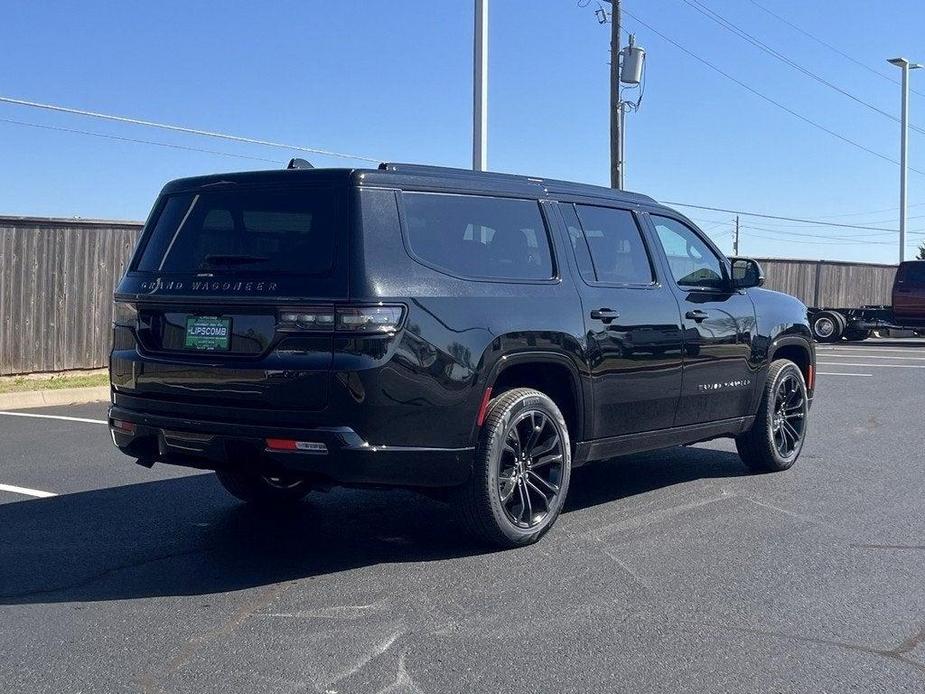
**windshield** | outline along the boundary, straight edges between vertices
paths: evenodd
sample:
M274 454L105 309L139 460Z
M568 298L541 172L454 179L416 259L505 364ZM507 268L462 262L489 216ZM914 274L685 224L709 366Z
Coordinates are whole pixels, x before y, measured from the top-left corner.
M332 188L240 189L186 193L166 196L159 201L157 213L149 224L143 247L133 269L137 271L164 274L274 273L317 275L329 273L333 264L335 239L344 223L343 198Z

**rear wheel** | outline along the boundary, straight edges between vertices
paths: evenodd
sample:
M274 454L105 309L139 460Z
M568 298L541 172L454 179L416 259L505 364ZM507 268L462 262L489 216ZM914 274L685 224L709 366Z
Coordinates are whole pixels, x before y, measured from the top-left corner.
M804 378L799 368L790 360L778 360L773 362L769 370L764 392L757 416L750 430L736 437L735 441L738 452L743 461L752 471L759 472L781 471L790 468L796 461L802 449L808 424L808 399Z
M262 475L234 468L216 470L216 474L221 484L227 491L240 500L257 505L268 506L279 504L291 504L300 501L311 489L309 482L301 477L272 476Z
M480 433L473 473L469 481L457 490L456 502L464 525L475 537L500 547L511 548L535 542L552 526L561 511L568 489L571 467L571 452L569 434L564 418L554 402L546 395L533 389L519 388L504 393L493 399Z
M826 343L837 341L841 336L844 329L843 319L837 312L831 311L819 311L812 320L812 329L813 335L817 342Z

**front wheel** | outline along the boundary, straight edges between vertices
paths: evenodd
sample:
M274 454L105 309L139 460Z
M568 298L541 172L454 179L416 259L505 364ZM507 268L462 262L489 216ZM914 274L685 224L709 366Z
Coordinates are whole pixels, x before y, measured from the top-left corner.
M234 468L216 469L218 480L227 491L240 500L260 506L272 506L292 504L301 500L311 489L309 482L303 478L297 477L272 476L259 474Z
M844 328L840 314L833 311L820 311L814 317L811 324L812 332L816 341L822 343L828 343L835 342L841 338Z
M561 511L568 489L571 467L571 452L569 434L564 418L555 403L546 395L533 389L519 388L500 394L490 403L489 412L481 429L472 476L468 482L457 490L456 501L464 524L470 532L478 538L500 547L511 548L536 542L553 524Z
M803 447L808 423L808 398L805 382L801 371L792 361L782 359L774 361L770 367L760 407L752 427L735 438L736 447L743 462L754 472L769 472L786 470L795 463Z

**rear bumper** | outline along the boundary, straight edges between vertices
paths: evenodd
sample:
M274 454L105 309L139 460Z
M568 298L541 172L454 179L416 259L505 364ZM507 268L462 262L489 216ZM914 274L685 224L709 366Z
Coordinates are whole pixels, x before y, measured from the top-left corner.
M157 462L207 469L235 466L249 468L263 473L284 472L296 473L339 484L369 484L409 487L447 487L464 483L471 471L474 448L433 448L371 445L349 427L325 427L303 428L266 426L168 416L112 406L109 412L109 421L113 442L122 451L147 467ZM289 451L269 450L266 439L280 439L312 443L310 451ZM113 426L113 420L132 424L131 431Z

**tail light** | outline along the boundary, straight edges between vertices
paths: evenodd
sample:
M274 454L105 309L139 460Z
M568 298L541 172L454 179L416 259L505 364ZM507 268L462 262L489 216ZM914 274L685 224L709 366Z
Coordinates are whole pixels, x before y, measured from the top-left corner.
M285 331L331 331L353 333L389 333L397 331L401 325L405 309L399 305L371 305L330 308L296 308L280 311L278 318L278 329Z
M306 308L285 310L279 314L279 328L283 330L331 330L335 322L335 315L332 309Z
M403 315L403 308L399 306L384 306L350 307L338 308L336 314L337 320L336 327L338 331L349 332L365 332L386 333L396 331L400 326Z

